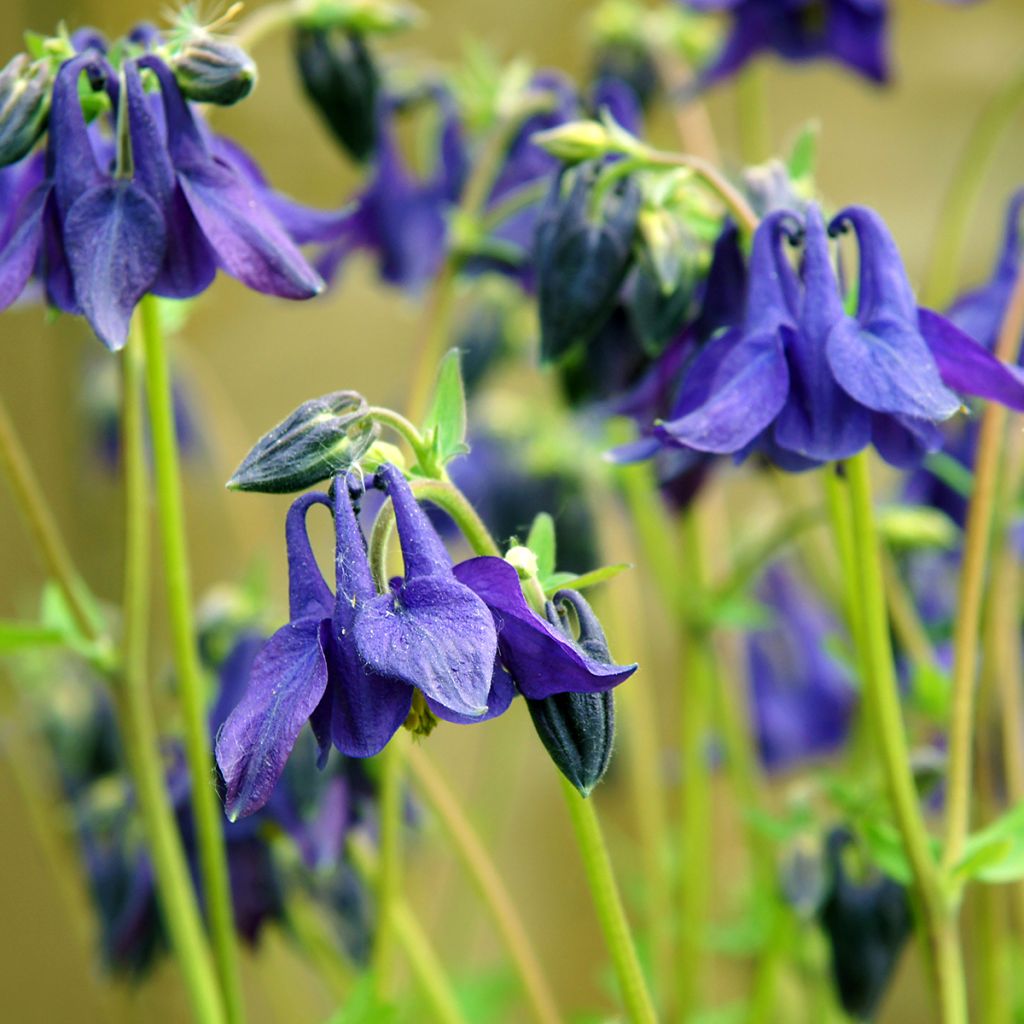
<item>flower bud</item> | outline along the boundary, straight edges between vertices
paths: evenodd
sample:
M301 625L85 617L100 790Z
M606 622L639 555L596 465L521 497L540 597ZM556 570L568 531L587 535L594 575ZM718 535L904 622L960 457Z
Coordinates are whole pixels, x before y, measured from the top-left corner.
M237 45L206 32L196 32L189 39L183 48L171 58L169 62L181 91L188 100L225 106L237 103L250 93L257 80L257 69L252 59Z
M0 72L0 167L17 162L29 152L45 131L49 113L52 83L50 73L45 64L34 64L26 54L18 54Z
M576 692L558 693L544 699L526 701L536 731L556 766L583 797L587 797L603 776L609 763L614 741L614 700L611 690L598 693ZM555 595L558 605L571 605L579 625L579 635L575 642L582 652L597 661L608 664L612 662L603 630L595 614L582 596L574 591L564 590ZM546 609L547 619L570 639L572 634L566 611L549 602Z
M369 414L365 400L355 391L339 391L305 403L261 439L245 458L227 485L230 489L268 493L290 493L299 491L348 470L369 450L377 435L377 426Z
M569 195L563 197L557 182L538 224L535 249L541 336L541 355L544 360L556 360L589 343L606 322L616 303L618 292L630 264L641 199L640 188L630 178L618 179L611 187L595 195L595 188L599 188L601 163L583 163L575 172Z
M356 160L365 161L374 153L377 140L377 122L376 111L380 89L380 80L375 64L362 36L356 32L332 33L320 29L298 28L295 37L295 55L304 89L330 131L346 151Z
M560 160L569 163L577 163L602 157L614 148L607 129L601 122L587 120L570 122L535 134L530 138L532 142Z

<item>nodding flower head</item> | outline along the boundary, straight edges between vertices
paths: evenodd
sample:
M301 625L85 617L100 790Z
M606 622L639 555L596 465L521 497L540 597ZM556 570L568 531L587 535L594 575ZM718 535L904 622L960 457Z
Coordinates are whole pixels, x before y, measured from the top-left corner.
M755 233L747 280L743 321L707 342L683 376L674 408L654 433L663 443L710 453L728 453L740 457L758 450L785 469L801 469L849 457L872 443L887 461L901 467L913 466L942 443L936 425L961 409L960 393L996 400L1016 409L1024 408L1024 387L1009 369L943 317L917 306L897 246L880 216L865 207L850 207L840 212L826 229L819 209L811 203L802 217L782 210L766 216ZM856 312L848 314L832 262L829 238L840 234L852 226L857 243L860 279ZM797 274L786 251L787 243L802 244L803 256Z
M134 34L118 69L109 62L105 40L92 32L76 33L74 39L83 49L60 64L46 98L48 113L45 154L31 151L4 173L9 197L0 220L0 310L13 304L33 278L40 283L48 303L62 311L83 315L103 342L113 350L125 344L132 311L146 293L185 299L204 291L220 268L257 291L293 299L312 298L324 285L296 247L336 227L337 216L309 211L272 192L247 154L207 129L185 98L178 77L188 78L192 95L234 90L228 79L251 80L251 62L227 43L183 50L167 60L179 66L177 74L156 50L160 35L150 30ZM33 114L19 102L0 108L0 139L15 154L36 130L41 107Z

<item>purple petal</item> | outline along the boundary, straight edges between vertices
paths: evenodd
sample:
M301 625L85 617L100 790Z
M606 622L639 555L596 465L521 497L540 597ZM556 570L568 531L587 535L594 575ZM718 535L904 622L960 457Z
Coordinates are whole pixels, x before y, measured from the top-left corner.
M18 207L10 236L0 253L0 310L6 309L23 293L35 266L43 240L43 217L46 204L51 194L50 183L45 183L38 186Z
M346 629L350 628L358 609L366 602L377 595L367 554L365 541L357 520L344 478L337 477L334 484L334 504L333 508L336 540L336 598L334 610L335 635L344 635Z
M467 587L447 574L407 579L397 593L382 594L365 605L354 621L355 648L366 666L381 675L403 681L453 712L479 718L486 713L497 647L494 622L485 604Z
M983 346L958 328L946 318L922 307L919 311L919 326L945 384L958 392L993 400L1018 411L1024 411L1024 383L1014 370L1004 364Z
M672 419L660 425L655 432L666 440L707 452L731 453L742 449L773 421L785 403L789 387L789 376L784 353L784 337L791 331L781 326L776 332L748 335L733 330L709 342L696 359L685 378Z
M498 630L500 655L521 694L531 699L541 699L557 693L572 692L601 692L620 684L636 670L637 665L623 666L602 663L585 655L572 643L532 610L525 600L516 570L501 558L483 556L460 563L454 569L455 575L478 595L490 609Z
M876 412L899 414L936 422L947 419L961 407L961 401L944 385L934 358L918 329L916 307L913 324L897 320L875 320L866 326L846 316L829 333L826 345L827 359L836 380L843 389L859 403Z
M377 473L393 503L397 530L400 540L407 579L436 574L444 575L450 570L452 562L436 530L417 501L408 482L400 470L390 464L384 464L378 469Z
M246 694L225 722L216 740L216 760L226 784L225 810L231 821L252 814L267 802L301 730L319 703L327 683L328 672L321 632L324 625L320 620L309 618L290 623L273 635L256 658Z
M151 289L164 259L166 243L166 232L161 211L143 190L132 182L120 180L93 188L79 197L68 212L64 225L65 251L75 284L76 297L93 330L110 349L118 350L126 343L132 313L139 300Z
M55 78L49 124L48 151L48 167L54 178L57 201L62 218L66 216L72 204L82 193L103 183L107 179L98 166L81 107L78 83L82 72L100 67L96 54L91 52L71 58L62 65Z
M291 504L286 519L286 541L289 575L289 613L292 620L308 617L326 618L331 616L334 604L334 595L324 580L310 544L308 536L307 515L310 508L316 504L331 506L326 496L316 491L299 497Z
M427 697L427 704L439 719L458 724L474 724L492 719L501 715L507 710L516 694L515 684L501 662L500 644L496 659L490 689L487 699L487 713L481 716L468 716L452 711L433 699Z
M913 469L920 465L926 455L943 447L943 434L933 423L908 417L880 414L872 415L872 442L884 460L898 469Z

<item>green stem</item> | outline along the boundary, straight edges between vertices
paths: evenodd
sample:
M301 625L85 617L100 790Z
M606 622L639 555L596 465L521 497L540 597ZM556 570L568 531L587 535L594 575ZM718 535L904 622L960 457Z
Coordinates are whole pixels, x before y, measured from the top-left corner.
M712 667L709 631L695 624L684 607L677 609L683 642L680 688L681 707L680 746L682 760L681 806L677 844L680 871L678 914L681 945L677 978L675 1011L679 1020L686 1021L698 1009L701 999L702 965L704 958L704 936L710 904L710 883L712 875L712 800L708 745L711 727ZM691 508L683 512L680 572L689 607L698 606L705 586L706 574L695 509Z
M391 905L390 922L397 940L404 949L415 977L434 1014L433 1020L441 1024L467 1024L444 968L426 933L405 901L399 898ZM347 849L354 866L361 876L372 885L377 885L378 865L372 851L362 842L350 839Z
M557 1024L561 1019L551 990L515 904L499 872L442 775L422 750L412 746L409 751L409 764L420 791L447 831L456 852L485 902L519 974L534 1017L542 1024Z
M234 34L234 40L243 50L250 51L271 34L294 23L297 12L295 0L281 0L281 2L271 3L257 10L243 21Z
M184 720L186 756L192 780L192 800L201 875L212 942L229 1024L238 1024L244 1017L239 966L221 812L213 779L213 761L207 720L206 699L195 639L185 521L168 354L162 333L156 299L146 295L140 309L146 356L146 380L151 428L158 517L174 660Z
M628 1019L633 1024L655 1024L657 1018L642 970L595 809L591 801L582 797L568 780L559 776L596 911L622 992Z
M1001 449L1008 417L1006 407L991 401L983 413L975 455L974 488L968 509L954 631L953 695L950 729L946 829L943 864L948 871L962 857L969 824L975 689L980 621ZM1022 264L1005 313L996 346L996 357L1015 365L1024 326L1024 268Z
M367 415L380 424L388 427L404 439L412 450L418 461L422 462L426 448L426 442L419 430L411 421L397 412L387 408L374 406L367 409Z
M92 614L94 602L64 542L49 505L4 405L0 399L0 469L6 477L18 507L34 541L48 574L58 584L77 627L86 639L95 642L101 639L101 627Z
M338 952L337 941L310 896L294 887L289 893L285 906L286 923L294 939L334 998L341 1003L351 994L355 983L353 969Z
M1013 76L991 100L974 123L974 127L962 150L943 203L933 243L930 248L931 257L922 292L922 304L934 308L945 308L953 298L959 283L961 255L968 226L988 168L1001 141L1007 132L1024 101L1024 68L1016 71Z
M375 890L378 920L372 955L372 974L376 994L381 1002L385 1002L390 994L391 982L394 971L394 946L396 935L394 910L401 898L401 879L402 853L404 754L401 745L401 735L396 735L379 755L380 773L378 780L379 860Z
M137 317L131 338L123 356L123 444L125 495L125 560L123 638L123 678L115 679L113 691L128 762L135 782L137 797L157 881L157 893L171 943L182 969L196 1019L203 1024L221 1024L226 1020L217 981L203 929L195 894L166 786L158 733L147 690L150 677L147 662L149 591L149 500L142 406L143 382L143 341Z
M860 637L861 662L865 670L864 687L865 712L882 759L889 797L915 882L925 930L931 950L943 1024L966 1024L967 1012L965 978L954 913L947 909L942 879L932 853L913 778L894 665L878 544L873 516L872 494L867 453L861 453L845 463L849 492L855 577L862 614Z

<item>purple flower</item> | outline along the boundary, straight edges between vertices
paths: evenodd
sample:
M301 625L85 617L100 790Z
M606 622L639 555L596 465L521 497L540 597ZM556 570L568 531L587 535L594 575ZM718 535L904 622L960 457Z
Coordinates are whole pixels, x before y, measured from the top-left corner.
M323 283L306 263L288 230L294 228L298 242L317 224L317 214L299 217L300 208L272 194L263 182L254 182L251 161L230 144L211 135L195 118L168 67L153 53L123 63L123 87L101 51L91 48L63 63L55 77L45 157L32 153L7 176L0 234L0 310L12 305L34 276L42 285L48 302L59 310L83 315L103 342L115 350L125 343L132 311L146 292L181 299L203 292L220 268L259 292L295 299L308 298L318 293ZM85 72L93 89L104 88L111 102L115 137L124 123L128 130L114 139L103 131L103 118L87 126L79 96L79 80ZM160 98L145 93L139 71L150 70L159 84Z
M893 466L910 467L942 443L935 424L951 417L962 406L956 392L997 400L1015 409L1024 409L1024 386L1014 373L943 317L917 306L896 245L880 217L864 207L849 207L833 218L827 234L819 209L811 204L802 224L792 212L780 211L766 216L755 234L749 269L743 321L710 341L688 367L671 413L654 433L663 443L714 453L745 455L757 449L785 469L796 470L851 456L871 443ZM849 226L855 230L859 253L860 278L856 316L847 315L829 253L829 238ZM782 243L803 240L803 258L799 275L791 266Z
M767 570L757 595L773 616L771 627L751 633L747 645L750 682L757 739L762 761L769 771L786 771L804 760L830 755L840 749L847 736L857 696L849 673L827 652L828 639L838 633L836 624L789 572L778 565Z
M875 82L884 83L889 77L886 37L888 10L887 0L683 0L686 5L699 11L727 13L731 20L729 34L722 49L700 76L700 85L706 86L734 75L751 59L764 52L774 52L787 61L805 61L824 58L834 60Z
M517 690L534 699L565 691L593 692L607 690L629 676L636 668L599 664L530 609L523 596L516 569L498 557L475 558L455 566L400 470L385 464L375 481L392 498L405 569L383 594L376 592L359 523L343 478L335 479L333 501L321 494L300 496L289 511L287 525L291 620L265 644L253 666L247 691L222 728L216 744L217 761L226 784L226 811L232 819L252 813L268 801L303 725L309 720L324 758L331 742L344 753L361 758L378 753L407 718L417 691L436 717L458 723L481 721L505 712ZM336 589L332 595L315 562L306 532L305 515L314 503L332 506L336 536Z

